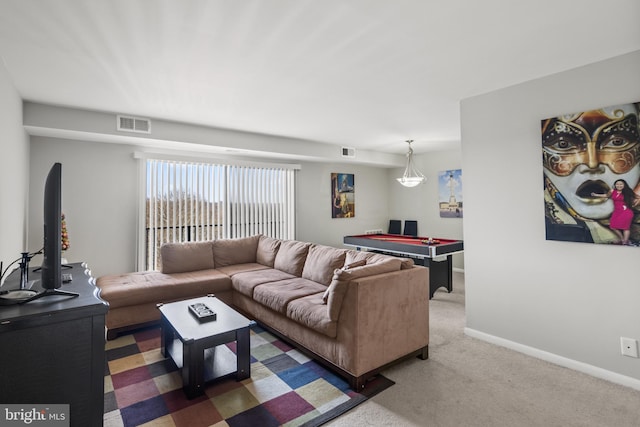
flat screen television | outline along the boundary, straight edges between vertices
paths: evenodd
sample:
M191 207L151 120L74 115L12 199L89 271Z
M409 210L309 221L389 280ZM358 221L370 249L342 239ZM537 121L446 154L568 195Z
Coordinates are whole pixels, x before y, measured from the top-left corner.
M56 289L62 287L62 268L61 264L62 252L61 238L62 230L62 220L61 216L62 212L62 167L61 163L55 163L50 170L45 182L44 193L44 217L43 215L44 232L43 259L41 269L41 286L45 289Z
M46 178L44 190L44 207L43 214L44 234L43 259L41 267L41 286L45 290L22 302L24 303L47 296L54 295L77 296L79 294L59 290L63 283L62 276L62 169L61 163L55 163L51 168Z

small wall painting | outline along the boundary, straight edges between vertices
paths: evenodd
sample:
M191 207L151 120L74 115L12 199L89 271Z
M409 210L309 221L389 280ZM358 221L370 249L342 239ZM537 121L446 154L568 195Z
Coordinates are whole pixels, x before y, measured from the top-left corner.
M460 168L455 170L440 171L438 174L439 208L441 218L463 218L462 185L462 173Z
M331 173L332 209L332 218L351 218L355 216L355 209L354 174L336 173Z

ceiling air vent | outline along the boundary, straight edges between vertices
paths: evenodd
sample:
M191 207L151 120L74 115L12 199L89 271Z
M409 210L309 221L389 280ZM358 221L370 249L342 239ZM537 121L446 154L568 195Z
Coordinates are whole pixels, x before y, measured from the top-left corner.
M150 120L147 119L129 116L117 115L117 130L120 131L132 132L141 133L151 133L151 125Z
M355 148L349 147L342 147L341 149L342 157L355 158Z

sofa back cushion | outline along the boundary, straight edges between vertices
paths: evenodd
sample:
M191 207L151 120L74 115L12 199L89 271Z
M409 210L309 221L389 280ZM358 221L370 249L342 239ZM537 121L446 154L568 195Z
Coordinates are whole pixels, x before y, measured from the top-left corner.
M347 270L353 268L362 266L366 265L366 259L361 260L350 263L345 263L343 269Z
M161 272L167 274L195 271L215 268L213 252L213 241L203 241L200 242L166 243L162 245L160 250L161 262Z
M345 266L351 264L360 262L364 260L368 264L374 264L385 260L391 258L401 259L401 269L405 269L412 268L415 264L412 258L403 258L372 252L364 251L348 250L346 254L345 261Z
M213 253L216 267L248 263L255 263L258 244L260 238L259 234L251 237L232 239L225 239L215 240L213 243Z
M281 244L274 261L274 268L287 273L300 277L302 273L306 257L311 243L289 240L283 240Z
M335 269L341 268L344 264L346 250L314 244L309 249L303 269L302 274L303 278L328 286L330 285Z
M374 264L368 264L348 269L336 269L330 285L325 292L323 296L323 302L327 304L328 311L330 320L337 321L339 316L343 300L348 288L350 281L359 278L401 270L402 261L394 257L388 257L388 259L380 261Z
M262 235L260 237L258 244L256 256L256 262L269 267L273 268L276 255L279 249L281 241L278 239Z

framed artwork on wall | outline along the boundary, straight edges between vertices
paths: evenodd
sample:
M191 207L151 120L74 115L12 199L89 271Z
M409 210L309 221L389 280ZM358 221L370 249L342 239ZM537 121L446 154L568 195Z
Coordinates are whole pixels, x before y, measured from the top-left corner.
M541 127L546 239L563 241L640 246L640 126L638 122L640 102L636 102L557 116L541 120Z
M331 173L332 212L332 218L351 218L355 216L355 207L354 174L336 173Z
M438 174L438 183L439 205L440 217L445 218L463 218L462 185L462 173L460 168L455 170L440 171Z

